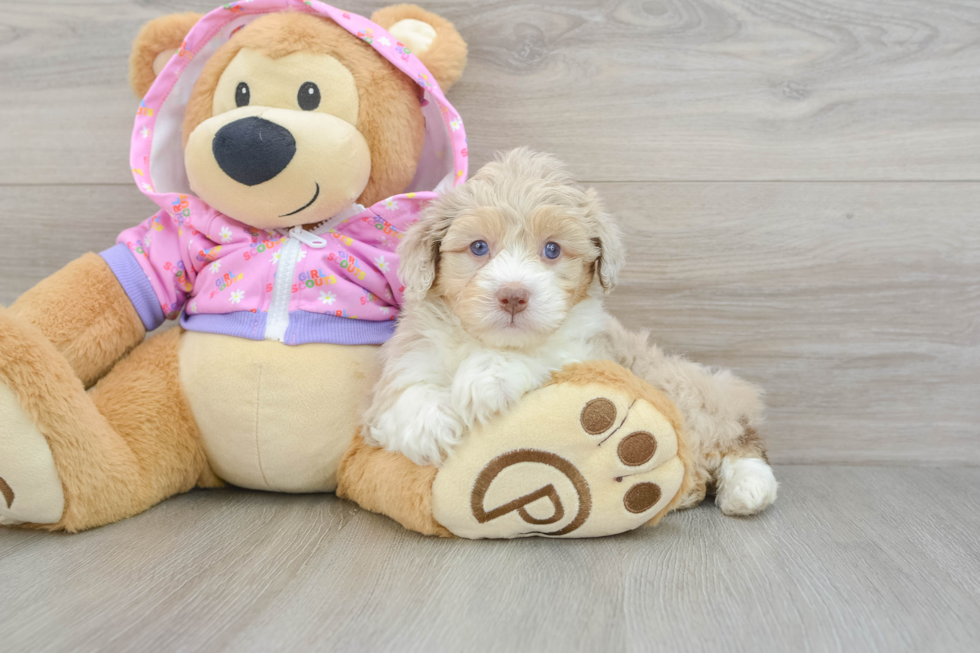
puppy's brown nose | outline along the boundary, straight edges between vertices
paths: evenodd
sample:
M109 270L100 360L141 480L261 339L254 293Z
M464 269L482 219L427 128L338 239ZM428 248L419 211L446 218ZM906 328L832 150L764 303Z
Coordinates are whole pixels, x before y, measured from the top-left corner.
M524 311L527 307L530 293L526 287L521 284L515 283L503 285L499 290L496 295L501 309L513 315Z

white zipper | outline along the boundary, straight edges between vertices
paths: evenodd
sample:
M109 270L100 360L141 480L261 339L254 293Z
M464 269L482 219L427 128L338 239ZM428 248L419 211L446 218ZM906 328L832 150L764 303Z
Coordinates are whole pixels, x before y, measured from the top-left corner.
M318 249L325 247L328 242L318 235L305 230L302 226L296 226L289 230L286 235L299 241L313 248ZM315 228L319 229L322 225L322 223Z
M289 321L288 311L291 293L291 284L301 245L300 241L288 236L279 253L279 260L275 274L272 295L266 322L265 339L283 342Z
M278 230L280 234L286 237L286 241L279 253L279 260L274 278L272 296L267 316L264 339L285 342L285 335L289 325L289 307L292 291L292 282L303 243L314 249L322 249L328 242L320 236L344 220L363 211L364 207L356 203L353 206L333 217L316 225L312 232L305 230L300 224L286 231Z

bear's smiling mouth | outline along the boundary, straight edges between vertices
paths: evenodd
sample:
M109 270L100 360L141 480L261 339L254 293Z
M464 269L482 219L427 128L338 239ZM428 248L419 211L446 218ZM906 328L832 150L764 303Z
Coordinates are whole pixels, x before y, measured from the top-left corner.
M320 189L319 185L316 181L316 188L315 193L312 199L306 204L300 208L289 213L278 216L281 217L287 217L299 213L307 208L315 202L319 195Z

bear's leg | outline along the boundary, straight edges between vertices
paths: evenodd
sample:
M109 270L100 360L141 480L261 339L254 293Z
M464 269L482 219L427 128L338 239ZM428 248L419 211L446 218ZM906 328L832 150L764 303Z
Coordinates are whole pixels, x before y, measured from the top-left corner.
M403 455L366 444L361 436L357 433L339 468L337 495L355 502L365 509L387 515L409 529L428 535L451 537L451 533L434 519L432 504L432 485L438 470L433 466L419 466Z
M135 308L105 260L96 254L88 253L42 281L19 297L9 308L9 315L17 321L34 325L67 360L86 388L90 387L109 371L115 363L143 341L146 334L144 326Z
M48 530L78 531L107 524L143 511L162 500L200 484L218 484L208 467L195 423L178 380L178 344L181 332L175 328L142 344L116 366L88 393L68 362L36 327L15 318L0 308L0 479L0 522Z

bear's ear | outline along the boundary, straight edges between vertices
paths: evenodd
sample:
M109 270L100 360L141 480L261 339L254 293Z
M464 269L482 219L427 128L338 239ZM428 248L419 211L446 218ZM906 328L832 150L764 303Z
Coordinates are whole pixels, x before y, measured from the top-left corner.
M377 11L372 15L371 20L387 30L421 60L426 67L435 77L443 91L446 91L459 79L466 65L467 53L467 45L457 30L448 20L410 4L402 4L384 8Z
M144 96L151 86L156 77L170 59L179 49L185 37L192 27L202 16L197 13L185 13L165 16L151 20L143 26L133 43L130 59L129 72L130 85L136 95L140 97Z

